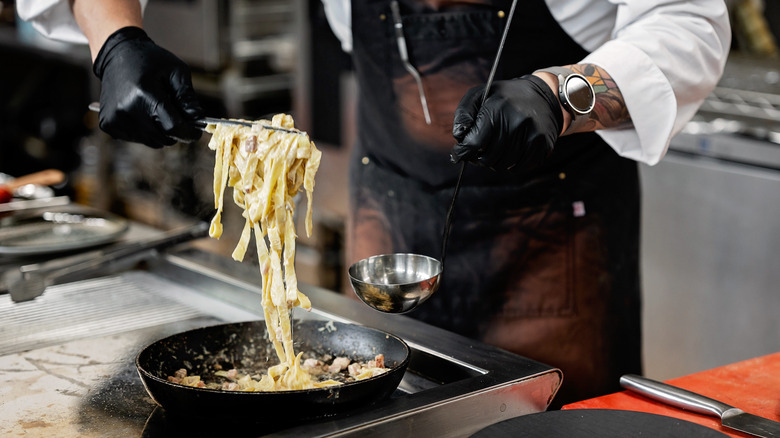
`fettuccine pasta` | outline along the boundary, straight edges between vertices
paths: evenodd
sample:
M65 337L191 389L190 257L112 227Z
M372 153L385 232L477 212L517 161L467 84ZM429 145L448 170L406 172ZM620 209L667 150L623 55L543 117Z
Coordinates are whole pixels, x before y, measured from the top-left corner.
M294 266L296 232L294 225L295 204L293 197L303 189L307 195L307 211L305 222L307 236L311 236L312 222L312 198L315 176L321 160L321 153L303 132L293 133L264 129L262 124L294 130L292 116L278 113L271 121L257 121L252 127L226 124L209 125L206 130L213 134L208 147L215 151L214 188L215 215L211 223L209 235L218 239L222 234L221 217L224 205L224 190L226 186L233 187L233 201L244 210L245 226L232 256L235 260L242 261L253 233L256 245L262 279L262 304L268 333L281 363L270 368L259 382L247 382L249 390L271 391L301 389L337 384L339 382L316 382L301 365L301 354L294 353L290 321L290 309L297 306L308 310L312 307L309 299L299 291Z

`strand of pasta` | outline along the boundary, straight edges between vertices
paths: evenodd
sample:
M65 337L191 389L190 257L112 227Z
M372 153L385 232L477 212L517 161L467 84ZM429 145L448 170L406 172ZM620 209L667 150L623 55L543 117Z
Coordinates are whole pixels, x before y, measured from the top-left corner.
M225 186L233 187L233 201L243 209L245 224L232 256L236 260L243 260L251 235L254 234L262 280L262 303L269 339L273 344L281 364L270 368L257 387L263 390L296 389L319 386L300 365L300 355L294 352L290 320L290 309L295 306L310 309L310 301L298 288L294 265L296 234L294 224L295 204L293 198L302 188L307 194L307 212L305 223L307 235L311 235L312 196L314 187L314 177L319 166L321 153L305 134L291 134L261 129L257 123L252 128L219 124L206 127L212 136L209 146L215 153L214 189L216 213L210 227L210 235L218 239L222 233L221 215L223 211ZM271 125L293 129L292 117L281 114L273 118Z

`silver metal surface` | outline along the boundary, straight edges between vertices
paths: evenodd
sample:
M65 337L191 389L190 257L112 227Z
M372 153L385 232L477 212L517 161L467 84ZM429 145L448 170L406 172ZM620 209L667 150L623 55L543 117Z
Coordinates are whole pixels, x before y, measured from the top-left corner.
M197 296L188 295L188 291L169 281L139 271L52 286L40 300L21 304L13 302L8 295L0 295L0 313L2 320L0 331L0 356L57 345L79 339L110 335L202 316L205 309L224 318L239 319L252 319L257 317L239 308L222 304L215 300L205 301Z
M623 375L620 380L621 386L646 397L686 410L709 416L713 416L721 419L724 426L757 436L767 438L773 438L780 437L780 423L750 414L727 404L675 386L636 375Z
M765 438L775 438L780 437L780 423L733 408L726 412L722 418L722 425L727 427L753 435Z
M668 153L658 165L640 167L642 190L643 353L645 374L663 380L780 351L780 318L780 296L777 292L780 279L776 256L780 243L780 142L780 66L776 59L762 58L731 52L719 85L702 105L698 114L671 142Z
M672 141L669 147L673 155L677 152L691 154L689 158L700 157L712 158L722 165L748 165L768 169L780 170L780 133L777 137L778 142L768 139L758 139L747 134L743 131L739 131L740 123L722 120L717 122L705 123L690 122Z
M439 289L442 264L436 259L426 256L414 254L387 254L366 258L352 265L348 270L351 284L356 294L364 303L377 310L389 313L404 313L412 310L424 302Z
M746 90L717 87L705 100L700 110L701 113L709 114L734 120L759 122L768 127L773 127L777 129L780 125L780 95Z
M641 167L642 204L643 353L646 375L663 380L780 351L780 318L780 296L777 292L780 279L776 256L780 240L780 145L735 135L680 135L673 139L668 153L658 165Z

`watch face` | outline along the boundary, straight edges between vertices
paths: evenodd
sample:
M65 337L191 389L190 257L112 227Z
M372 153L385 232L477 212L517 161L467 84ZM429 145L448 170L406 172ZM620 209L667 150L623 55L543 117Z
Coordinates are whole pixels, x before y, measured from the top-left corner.
M563 91L572 109L579 113L584 114L591 111L595 102L595 97L593 93L592 88L585 77L575 74L567 77L565 82Z

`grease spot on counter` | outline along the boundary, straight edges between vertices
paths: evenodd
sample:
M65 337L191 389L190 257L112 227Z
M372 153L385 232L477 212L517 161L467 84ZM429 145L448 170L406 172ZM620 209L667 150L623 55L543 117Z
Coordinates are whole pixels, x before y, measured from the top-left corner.
M24 429L26 430L28 429L43 428L52 426L53 425L42 420L28 421L20 420L18 424Z

